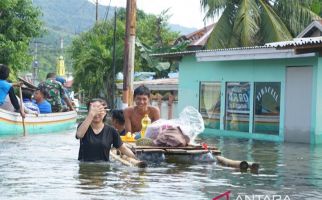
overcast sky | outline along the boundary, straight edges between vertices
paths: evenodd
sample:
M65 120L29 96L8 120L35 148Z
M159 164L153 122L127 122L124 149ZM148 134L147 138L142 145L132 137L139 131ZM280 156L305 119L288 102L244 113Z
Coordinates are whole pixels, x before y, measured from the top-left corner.
M161 13L164 9L170 8L168 14L172 17L169 19L169 23L174 24L178 24L186 27L201 28L205 25L204 24L203 20L204 15L201 11L200 0L137 0L137 8L143 10L147 13L155 14L157 15ZM124 7L126 6L126 0L111 0L111 6ZM99 0L99 4L108 5L110 0ZM97 0L88 0L94 2ZM211 22L207 22L208 25Z

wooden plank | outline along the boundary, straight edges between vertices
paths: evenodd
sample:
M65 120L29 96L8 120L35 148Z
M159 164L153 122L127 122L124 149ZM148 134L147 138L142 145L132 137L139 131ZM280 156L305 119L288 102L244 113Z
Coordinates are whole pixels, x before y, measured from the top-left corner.
M138 152L151 153L163 153L166 151L162 149L137 149L134 151Z
M189 154L202 154L209 153L209 150L187 150L186 153Z
M221 155L221 151L219 150L211 150L212 154L217 155Z
M186 150L182 149L165 149L165 152L169 154L170 153L180 154L178 153L182 154L186 154Z
M201 145L195 146L177 147L170 147L154 146L137 146L134 144L132 144L126 143L129 148L142 149L177 149L194 150L202 150L204 149ZM218 148L214 146L210 146L206 149L211 150L218 150Z

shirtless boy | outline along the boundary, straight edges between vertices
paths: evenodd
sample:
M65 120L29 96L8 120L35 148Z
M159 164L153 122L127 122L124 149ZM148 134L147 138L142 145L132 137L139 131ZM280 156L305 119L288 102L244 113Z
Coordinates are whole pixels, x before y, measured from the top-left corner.
M150 105L150 92L148 88L143 85L141 85L134 90L134 98L135 106L133 106L129 107L124 110L125 128L126 132L130 132L132 133L141 131L142 127L141 126L141 121L145 114L149 114L148 115L152 122L156 121L156 120L160 119L160 112L159 108Z

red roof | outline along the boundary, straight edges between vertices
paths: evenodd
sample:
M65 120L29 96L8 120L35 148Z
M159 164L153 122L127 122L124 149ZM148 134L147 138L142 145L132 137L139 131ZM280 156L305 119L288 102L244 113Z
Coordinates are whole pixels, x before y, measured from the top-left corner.
M179 42L186 41L188 40L190 43L188 46L188 48L193 49L204 49L202 48L206 45L207 41L215 26L215 24L211 24L211 25L206 26L203 28L186 35L184 35L178 38L175 42L175 44L178 44Z

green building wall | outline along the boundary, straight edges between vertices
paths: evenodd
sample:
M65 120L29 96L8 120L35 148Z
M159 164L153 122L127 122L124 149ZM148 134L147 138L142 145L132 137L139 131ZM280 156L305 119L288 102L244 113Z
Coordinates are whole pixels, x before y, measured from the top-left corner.
M316 67L314 69L314 76L316 84L314 84L314 97L315 99L314 106L312 109L312 114L314 117L314 122L312 119L312 127L314 127L313 132L311 139L311 143L314 144L322 144L322 57L318 57L315 62Z
M321 122L322 118L322 58L317 56L311 57L278 59L252 60L224 61L215 61L197 62L196 57L192 55L182 57L179 67L179 84L178 97L179 95L178 110L180 111L186 106L190 105L199 109L199 90L200 82L209 81L221 81L221 102L225 102L225 82L251 82L250 97L253 97L254 82L281 82L280 107L280 118L279 135L272 135L252 133L253 107L250 106L250 133L224 130L223 119L224 119L225 103L221 103L221 119L220 130L214 129L206 128L203 134L211 136L226 136L242 138L248 138L273 141L284 141L284 124L285 102L285 90L286 68L289 66L294 67L298 66L302 67L309 66L313 66L312 95L312 112L311 139L310 137L311 144L318 143L322 143L322 126ZM253 98L250 98L250 105L253 105Z

